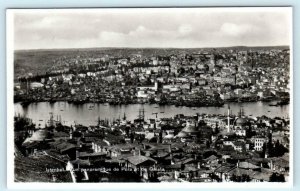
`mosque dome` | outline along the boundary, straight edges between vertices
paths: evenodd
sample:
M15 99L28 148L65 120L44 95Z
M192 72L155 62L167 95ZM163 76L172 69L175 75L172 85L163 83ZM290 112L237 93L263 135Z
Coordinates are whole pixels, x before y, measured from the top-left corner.
M197 130L196 126L192 125L189 125L182 129L183 132L188 133L197 133L198 132L198 128Z
M180 131L177 135L176 137L183 138L187 137L188 135L186 132L182 131Z
M237 120L236 118L235 124L238 126L242 126L247 124L248 122L249 121L245 118L238 118Z

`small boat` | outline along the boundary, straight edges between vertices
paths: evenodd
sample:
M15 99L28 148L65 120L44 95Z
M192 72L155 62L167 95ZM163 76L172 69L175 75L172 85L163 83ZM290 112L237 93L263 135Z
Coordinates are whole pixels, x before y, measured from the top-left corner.
M289 99L284 99L277 102L277 104L278 106L287 105L289 104Z
M27 107L30 103L31 105L31 101L25 101L21 102L21 104L23 107Z
M272 103L270 104L268 105L270 106L277 106L277 103Z
M49 102L50 104L54 104L56 101L57 100L50 99Z

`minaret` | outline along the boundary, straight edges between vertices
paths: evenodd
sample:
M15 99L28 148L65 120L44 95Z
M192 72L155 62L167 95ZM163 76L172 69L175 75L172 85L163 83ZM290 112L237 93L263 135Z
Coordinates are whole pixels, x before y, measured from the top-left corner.
M73 139L73 130L72 125L69 132L69 139Z
M227 125L227 131L229 134L230 130L230 107L228 103L228 112Z

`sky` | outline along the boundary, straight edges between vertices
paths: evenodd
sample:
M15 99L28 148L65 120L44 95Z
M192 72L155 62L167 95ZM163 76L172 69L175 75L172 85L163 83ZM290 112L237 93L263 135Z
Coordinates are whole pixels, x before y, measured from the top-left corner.
M8 17L8 22L12 22L13 32L13 45L15 50L26 49L80 48L105 47L163 47L186 48L218 47L237 46L265 46L290 45L291 31L291 8L267 8L262 8L166 8L147 9L143 8L127 9L48 9L22 10L13 10L13 17Z

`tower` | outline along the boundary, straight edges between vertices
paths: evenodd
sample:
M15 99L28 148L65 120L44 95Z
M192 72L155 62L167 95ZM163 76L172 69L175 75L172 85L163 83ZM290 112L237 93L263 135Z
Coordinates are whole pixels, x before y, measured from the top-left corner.
M234 84L237 85L237 81L236 72L234 75Z
M144 122L145 114L145 112L144 107L141 109L139 109L139 113L138 117L140 124Z
M52 112L48 113L50 114L49 125L51 127L55 126L54 125L54 120L53 113Z
M72 139L73 137L73 130L72 125L69 132L69 139Z
M228 112L227 116L228 114L227 119L227 131L229 134L230 130L230 107L228 104Z
M154 86L155 91L159 90L158 89L158 83L159 82L155 81Z

